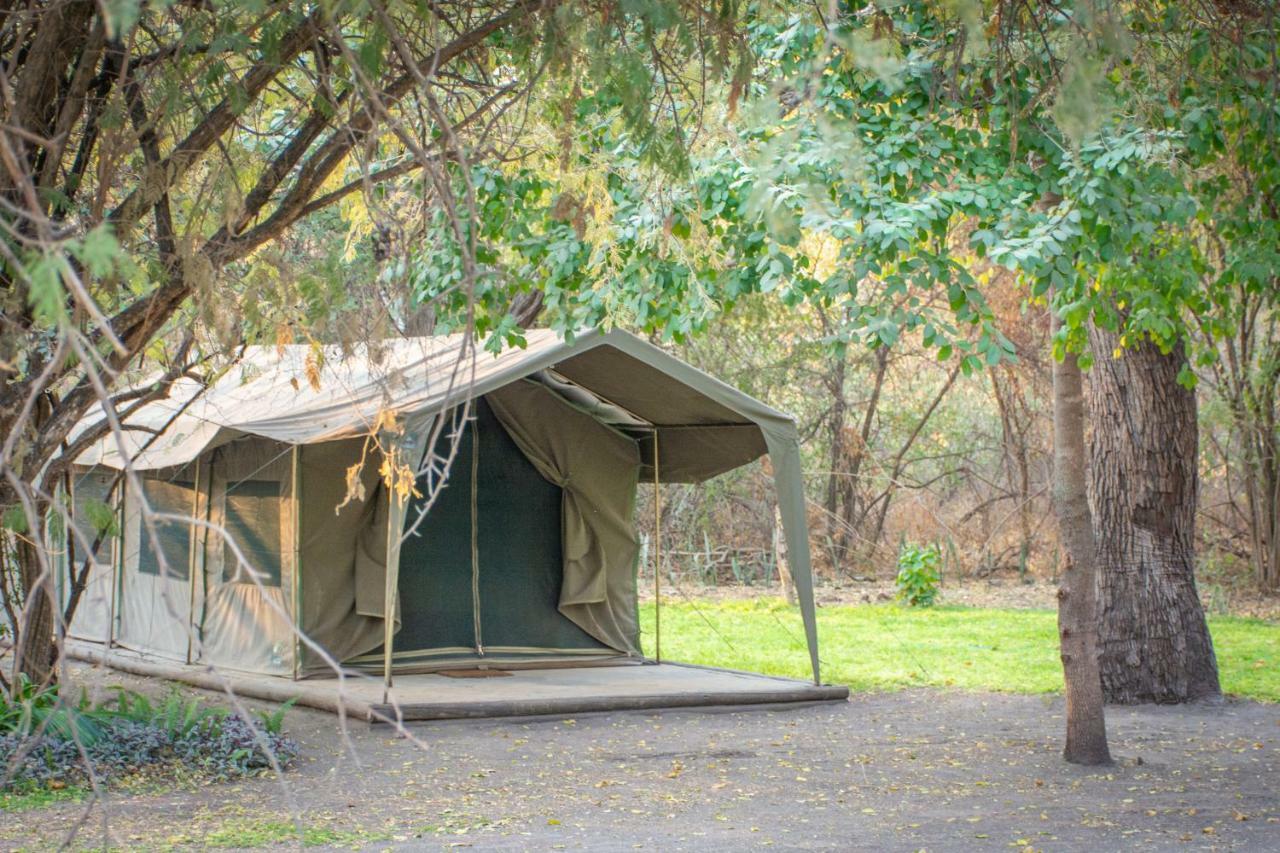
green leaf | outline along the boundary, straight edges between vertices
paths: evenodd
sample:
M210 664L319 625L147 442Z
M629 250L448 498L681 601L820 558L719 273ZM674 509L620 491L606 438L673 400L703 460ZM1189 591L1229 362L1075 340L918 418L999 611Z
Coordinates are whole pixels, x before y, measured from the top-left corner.
M140 0L103 0L102 7L105 13L104 18L104 27L105 35L109 40L116 41L121 39L122 35L130 31L138 23L140 8Z
M48 253L39 256L27 267L28 302L37 321L50 326L57 325L66 318L66 295L62 285L61 275L66 259L58 254Z
M388 34L383 27L375 26L370 28L356 53L360 65L366 73L376 81L382 73L383 59L389 40Z
M88 522L94 534L105 538L118 535L117 514L109 504L95 499L88 499L80 503L80 511L84 520Z
M121 248L107 225L102 224L87 233L75 249L75 254L87 271L96 277L106 276L113 272L122 256Z
M6 509L0 519L0 524L6 529L18 534L24 534L28 533L30 529L25 511L21 505L14 505Z

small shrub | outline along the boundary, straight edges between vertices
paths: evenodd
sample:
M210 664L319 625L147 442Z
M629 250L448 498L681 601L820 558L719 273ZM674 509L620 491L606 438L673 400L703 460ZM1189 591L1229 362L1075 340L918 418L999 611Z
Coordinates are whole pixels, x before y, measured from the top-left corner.
M177 690L172 691L159 703L153 705L149 698L136 692L118 688L113 713L121 718L152 724L163 729L176 738L180 738L207 721L220 721L227 716L227 711L220 709L203 707L196 697L185 697Z
M282 767L287 766L298 753L298 746L293 740L279 733L265 730L260 723L251 723L236 715L229 715L217 721L206 720L175 742L175 751L186 767L193 767L210 776L221 779L250 775L271 767L271 756Z
M941 556L939 548L933 544L921 546L908 543L903 545L898 558L898 573L896 579L897 597L911 606L931 606L936 600L939 593L940 575L939 568Z
M13 700L0 700L0 791L80 785L90 780L90 766L99 780L109 781L141 772L179 772L221 779L252 775L272 766L272 755L281 768L289 764L298 754L297 743L282 734L284 707L270 714L261 713L252 723L220 709L207 708L175 691L157 704L133 691L118 690L113 702L92 708L84 698L75 707L59 701L55 687L42 691L15 691Z
M282 733L284 714L297 702L297 696L285 702L272 712L256 711L256 715L264 730L270 734L278 734Z
M90 706L87 698L83 694L78 702L72 703L61 696L57 684L41 689L20 672L8 695L0 690L0 735L13 734L22 737L45 734L70 739L74 737L84 742L91 742L100 736L103 716Z

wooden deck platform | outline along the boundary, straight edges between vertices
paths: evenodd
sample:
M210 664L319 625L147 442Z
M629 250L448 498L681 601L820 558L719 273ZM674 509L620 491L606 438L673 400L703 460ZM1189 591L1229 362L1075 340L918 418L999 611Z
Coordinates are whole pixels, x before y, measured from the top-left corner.
M383 722L580 714L594 712L700 708L771 707L847 700L848 688L784 678L674 663L634 663L617 665L513 670L505 676L472 678L451 677L439 673L398 675L385 703L382 680L354 672L341 678L315 678L299 681L150 659L125 651L77 644L69 650L74 657L140 675L164 678L223 693L229 689L241 696L279 702L295 699L298 704L373 722Z

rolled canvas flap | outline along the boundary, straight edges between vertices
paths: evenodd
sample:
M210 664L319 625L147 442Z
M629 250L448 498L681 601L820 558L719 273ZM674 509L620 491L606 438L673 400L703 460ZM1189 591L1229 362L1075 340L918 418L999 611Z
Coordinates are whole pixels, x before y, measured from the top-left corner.
M562 486L562 544L565 567L564 585L560 600L561 605L599 602L604 601L607 594L605 579L607 557L601 551L599 538L586 519L591 508L583 506L575 490ZM577 568L571 573L568 568L572 565Z
M485 395L503 428L543 477L565 489L562 506L564 576L559 605L561 613L595 638L613 648L630 652L639 651L634 568L640 547L631 514L641 461L636 442L564 402L545 386L523 380Z
M377 509L384 501L376 462L362 438L303 447L301 453L301 557L302 567L300 597L304 632L337 663L380 646L384 632L381 616L384 588L385 514L378 516ZM304 644L302 650L304 672L331 672L332 663L320 653ZM348 485L344 474L355 467L364 497L348 499ZM365 615L360 609L376 610L377 615Z

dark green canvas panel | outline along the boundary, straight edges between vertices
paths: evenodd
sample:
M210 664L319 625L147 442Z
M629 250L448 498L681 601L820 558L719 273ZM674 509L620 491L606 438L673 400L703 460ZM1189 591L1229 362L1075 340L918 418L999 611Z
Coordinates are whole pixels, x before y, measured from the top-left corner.
M248 566L242 566L230 542L224 543L224 583L254 583L254 577L248 572L249 568L258 574L257 581L265 586L280 587L282 576L283 544L281 525L282 506L285 500L285 484L272 480L243 480L228 486L225 497L225 527L230 539L236 543Z
M509 436L485 401L481 400L476 410L479 441L478 508L480 600L482 635L485 647L532 647L550 649L588 649L605 648L557 610L563 581L562 524L562 489L542 477Z
M542 477L515 444L482 399L474 405L474 420L461 436L448 480L418 530L402 544L399 579L401 628L395 639L396 656L432 649L475 648L476 638L474 613L471 512L473 451L476 468L476 510L479 569L478 578L481 644L486 648L589 650L606 648L558 611L563 575L561 536L562 490ZM411 503L405 526L412 525L423 500ZM419 490L428 495L427 483L419 482Z
M138 567L140 573L158 576L163 575L182 581L188 581L191 540L191 526L187 523L157 520L148 525L145 520L140 525L140 545ZM194 507L194 483L189 481L166 480L151 478L143 478L142 488L151 512L191 517ZM160 558L162 551L164 559L163 565Z
M401 546L399 581L401 628L395 639L395 651L405 651L433 648L474 648L475 628L472 603L472 565L470 548L472 430L462 430L448 478L422 522ZM418 487L424 496L411 502L406 518L406 530L417 520L424 501L430 494L427 483L421 478ZM438 451L444 456L448 447L441 446ZM441 444L450 440L443 436Z

